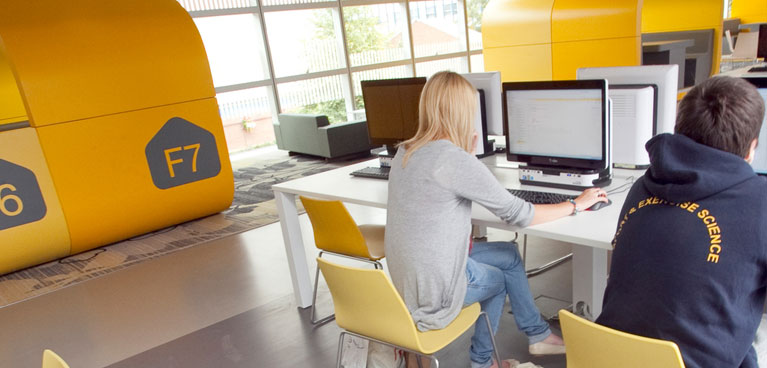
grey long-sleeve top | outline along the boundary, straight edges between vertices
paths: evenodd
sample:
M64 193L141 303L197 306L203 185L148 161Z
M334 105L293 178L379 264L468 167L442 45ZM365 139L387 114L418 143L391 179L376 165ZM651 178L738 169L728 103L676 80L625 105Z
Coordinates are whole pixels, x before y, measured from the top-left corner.
M444 328L456 317L462 308L467 288L466 268L471 230L471 202L477 202L508 223L525 227L533 220L534 206L510 194L478 159L445 139L431 142L414 152L408 160L406 168L401 166L405 151L404 146L400 148L392 161L388 187L387 222L385 236L385 248L387 263L394 284L404 301L420 331Z

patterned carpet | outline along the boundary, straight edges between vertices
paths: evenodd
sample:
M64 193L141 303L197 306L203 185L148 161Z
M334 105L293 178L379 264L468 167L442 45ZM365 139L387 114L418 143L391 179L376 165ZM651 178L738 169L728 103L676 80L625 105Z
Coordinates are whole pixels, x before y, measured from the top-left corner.
M164 229L48 263L0 276L0 307L113 272L153 258L223 237L242 232L279 221L271 185L310 175L360 161L356 160L330 162L304 156L287 157L284 152L277 152L255 160L250 165L234 170L235 193L232 206L224 212Z

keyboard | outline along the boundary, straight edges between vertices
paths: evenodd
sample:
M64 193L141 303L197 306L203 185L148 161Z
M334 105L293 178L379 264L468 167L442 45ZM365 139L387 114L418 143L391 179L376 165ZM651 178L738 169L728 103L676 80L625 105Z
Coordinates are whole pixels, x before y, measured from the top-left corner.
M575 195L570 195L558 193L544 192L527 190L515 189L507 189L510 193L526 201L530 202L534 204L554 204L564 202L566 202L570 199L574 199L578 197Z
M350 175L359 177L363 177L381 179L388 180L390 168L388 167L367 167L350 173Z

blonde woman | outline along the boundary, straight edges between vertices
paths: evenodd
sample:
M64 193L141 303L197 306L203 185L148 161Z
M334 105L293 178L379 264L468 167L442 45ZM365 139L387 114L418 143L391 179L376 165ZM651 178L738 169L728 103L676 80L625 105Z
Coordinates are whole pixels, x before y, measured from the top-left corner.
M516 244L507 242L471 243L471 202L482 205L508 223L523 226L550 221L574 213L574 204L567 202L549 205L533 205L511 195L473 154L477 138L472 122L476 107L476 90L461 76L452 72L440 72L430 78L422 91L419 110L419 129L413 138L401 144L393 160L389 180L387 223L385 242L388 265L393 282L404 300L420 331L444 328L457 316L463 306L478 302L489 316L494 334L497 329L507 294L518 328L528 336L530 353L536 355L564 353L564 344L561 338L553 334L535 306ZM471 367L498 367L492 359L491 336L484 322L477 322L470 352ZM587 208L597 202L607 200L603 189L592 188L585 191L575 201L578 208ZM509 367L512 361L505 361L502 367Z

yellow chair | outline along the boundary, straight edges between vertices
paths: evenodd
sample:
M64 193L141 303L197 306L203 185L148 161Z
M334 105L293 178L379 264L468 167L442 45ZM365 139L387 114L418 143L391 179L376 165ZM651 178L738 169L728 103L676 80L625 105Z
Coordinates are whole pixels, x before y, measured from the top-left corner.
M317 262L327 282L333 299L337 324L345 330L340 335L336 367L340 367L343 350L343 337L347 334L401 349L417 354L430 357L438 368L440 363L432 354L440 350L459 337L473 325L480 315L484 315L488 328L491 329L489 319L485 313L480 311L480 303L475 303L463 309L453 322L443 329L424 332L418 331L408 310L397 291L382 269L363 269L334 264L318 257ZM492 342L496 360L501 362L494 338Z
M566 359L568 368L578 368L582 367L595 368L611 368L615 367L634 368L644 367L685 368L681 354L676 344L670 341L648 338L619 331L591 322L565 310L559 310L559 317L563 335L567 348Z
M378 261L384 257L384 233L385 227L381 225L357 225L341 201L329 201L313 199L299 196L312 224L316 246L320 251L318 257L326 253L373 264L378 269L383 269L382 265ZM315 308L318 285L319 271L319 266L316 270L311 313L311 320L313 324L320 324L333 320L334 314L318 320L315 317Z
M59 356L51 350L45 349L43 353L42 368L69 368L69 365Z

